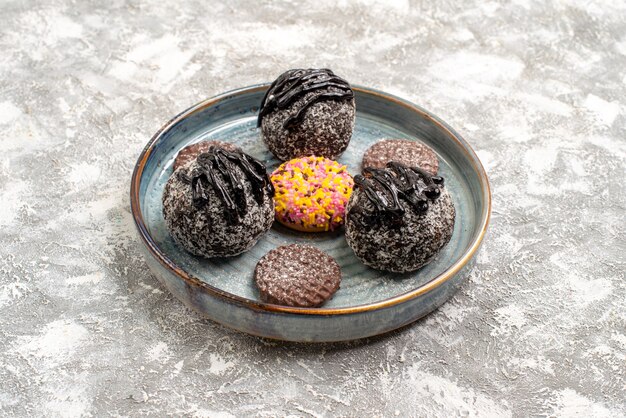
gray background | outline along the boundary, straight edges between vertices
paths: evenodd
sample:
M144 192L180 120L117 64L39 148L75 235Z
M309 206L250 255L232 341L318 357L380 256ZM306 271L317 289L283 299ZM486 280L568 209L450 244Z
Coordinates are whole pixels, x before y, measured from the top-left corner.
M0 8L0 415L71 416L179 415L192 416L357 416L365 410L376 416L625 416L626 368L625 204L626 114L626 2L622 1L445 1L319 1L306 5L293 2L117 1L1 1ZM138 154L151 135L171 116L203 99L229 89L270 80L289 67L329 66L353 83L385 90L417 103L445 119L474 145L490 176L494 198L492 225L470 280L450 302L424 320L389 335L355 343L312 346L265 341L225 329L185 309L150 275L137 249L128 198L130 174Z

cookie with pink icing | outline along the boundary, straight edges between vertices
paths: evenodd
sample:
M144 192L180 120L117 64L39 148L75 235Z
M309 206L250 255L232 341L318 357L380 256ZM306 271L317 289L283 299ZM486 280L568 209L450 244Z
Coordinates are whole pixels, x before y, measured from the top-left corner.
M345 208L352 192L354 182L345 165L323 157L310 156L291 160L284 163L275 170L270 177L275 189L275 208L276 220L288 227L300 231L311 232L332 231L344 224Z

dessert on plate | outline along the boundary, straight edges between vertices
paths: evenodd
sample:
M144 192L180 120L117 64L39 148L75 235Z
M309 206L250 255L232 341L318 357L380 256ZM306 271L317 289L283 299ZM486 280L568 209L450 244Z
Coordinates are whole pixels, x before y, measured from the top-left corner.
M289 228L304 232L334 231L345 225L346 242L361 262L374 269L400 273L417 270L430 262L451 239L456 215L454 204L441 176L437 176L439 161L434 151L420 141L386 138L371 146L362 157L362 173L353 178L345 165L333 160L345 151L351 139L355 121L354 93L348 83L328 69L293 69L282 74L270 86L261 103L258 120L262 138L270 151L283 163L269 176L264 164L230 143L218 141L202 141L183 148L176 157L173 173L166 183L162 199L163 213L168 230L177 243L193 254L206 257L225 257L237 255L251 248L270 228L274 219ZM259 259L254 272L254 281L264 302L297 307L316 307L327 301L338 290L341 279L341 269L334 259L314 246L294 244L275 248Z
M337 229L343 225L346 205L352 192L353 184L352 176L347 172L347 167L327 158L310 156L291 160L280 165L270 176L275 190L275 200L276 220L287 227L297 230L307 232L331 231Z
M455 210L452 200L442 177L434 176L417 167L409 167L400 163L390 162L385 169L365 168L362 175L354 176L355 187L346 210L346 240L358 258L365 264L376 269L401 273L416 270L428 263L449 241L453 233L455 218Z
M425 171L432 175L436 175L438 171L439 165L437 156L431 148L424 144L416 140L398 139L384 139L375 143L364 153L362 161L362 168L385 168L388 163L394 161L412 167L419 167Z
M194 161L175 170L167 182L163 194L163 213L168 230L174 239L189 252L204 257L221 257L237 255L251 248L271 227L274 217L274 191L264 165L254 158L240 151L230 152L218 147L212 146L205 152L198 155Z
M329 299L338 290L341 279L341 272L339 266L333 258L315 247L307 245L292 244L273 249L260 259L255 269L254 279L263 300L270 303L298 307L315 307L319 306Z
M337 76L330 69L291 69L282 74L271 84L262 101L258 117L258 126L261 130L263 140L274 155L283 161L305 156L317 156L335 159L346 150L352 135L356 115L354 94L348 82Z
M214 140L206 140L208 141L203 141L186 146L179 151L175 159L173 166L174 170L195 160L199 154L209 151L210 147L215 147L223 149L227 151L241 151L241 149L232 143Z

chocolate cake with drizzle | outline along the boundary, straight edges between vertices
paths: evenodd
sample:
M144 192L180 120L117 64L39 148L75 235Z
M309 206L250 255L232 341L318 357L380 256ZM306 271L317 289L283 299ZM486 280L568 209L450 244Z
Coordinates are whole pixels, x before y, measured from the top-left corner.
M444 185L444 179L439 176L433 176L418 167L409 167L397 162L391 162L383 169L365 168L362 175L354 176L355 188L346 209L346 239L348 244L363 263L375 269L401 273L416 270L428 263L449 241L453 232L456 213L451 197Z
M316 156L335 159L344 152L348 145L353 131L355 118L355 105L354 94L348 82L337 76L330 69L291 69L282 74L271 84L262 101L257 123L261 130L263 139L272 153L278 158L283 161L306 156Z
M189 252L206 257L234 256L250 249L271 226L274 218L274 191L264 165L259 161L241 151L230 151L213 146L190 163L179 168L170 176L163 193L163 213L168 230L174 239Z

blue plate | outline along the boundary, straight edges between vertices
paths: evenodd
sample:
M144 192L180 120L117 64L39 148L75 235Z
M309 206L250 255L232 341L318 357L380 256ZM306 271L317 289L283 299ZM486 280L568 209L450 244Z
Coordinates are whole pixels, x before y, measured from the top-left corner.
M355 128L350 145L339 161L347 166L353 175L359 173L362 156L369 146L382 138L404 138L422 141L434 149L439 158L440 171L453 198L457 212L455 228L451 241L430 264L416 272L401 275L373 270L361 264L347 245L342 231L331 233L298 233L276 224L249 252L233 258L208 260L191 255L178 246L169 235L163 219L161 198L164 185L171 173L174 159L180 149L189 144L208 139L234 142L246 152L265 162L270 171L280 164L266 148L255 125L260 103L268 84L239 89L207 100L179 114L158 131L141 153L133 173L131 188L131 208L148 264L157 278L181 301L219 323L255 335L283 340L316 342L348 340L376 335L401 327L429 313L450 298L466 277L486 231L490 216L491 199L488 181L482 165L469 145L453 130L438 118L415 105L388 94L367 88L355 87L357 112ZM263 303L253 283L253 271L258 260L272 248L295 242L311 244L327 252L337 260L342 270L341 289L321 308L294 308Z

